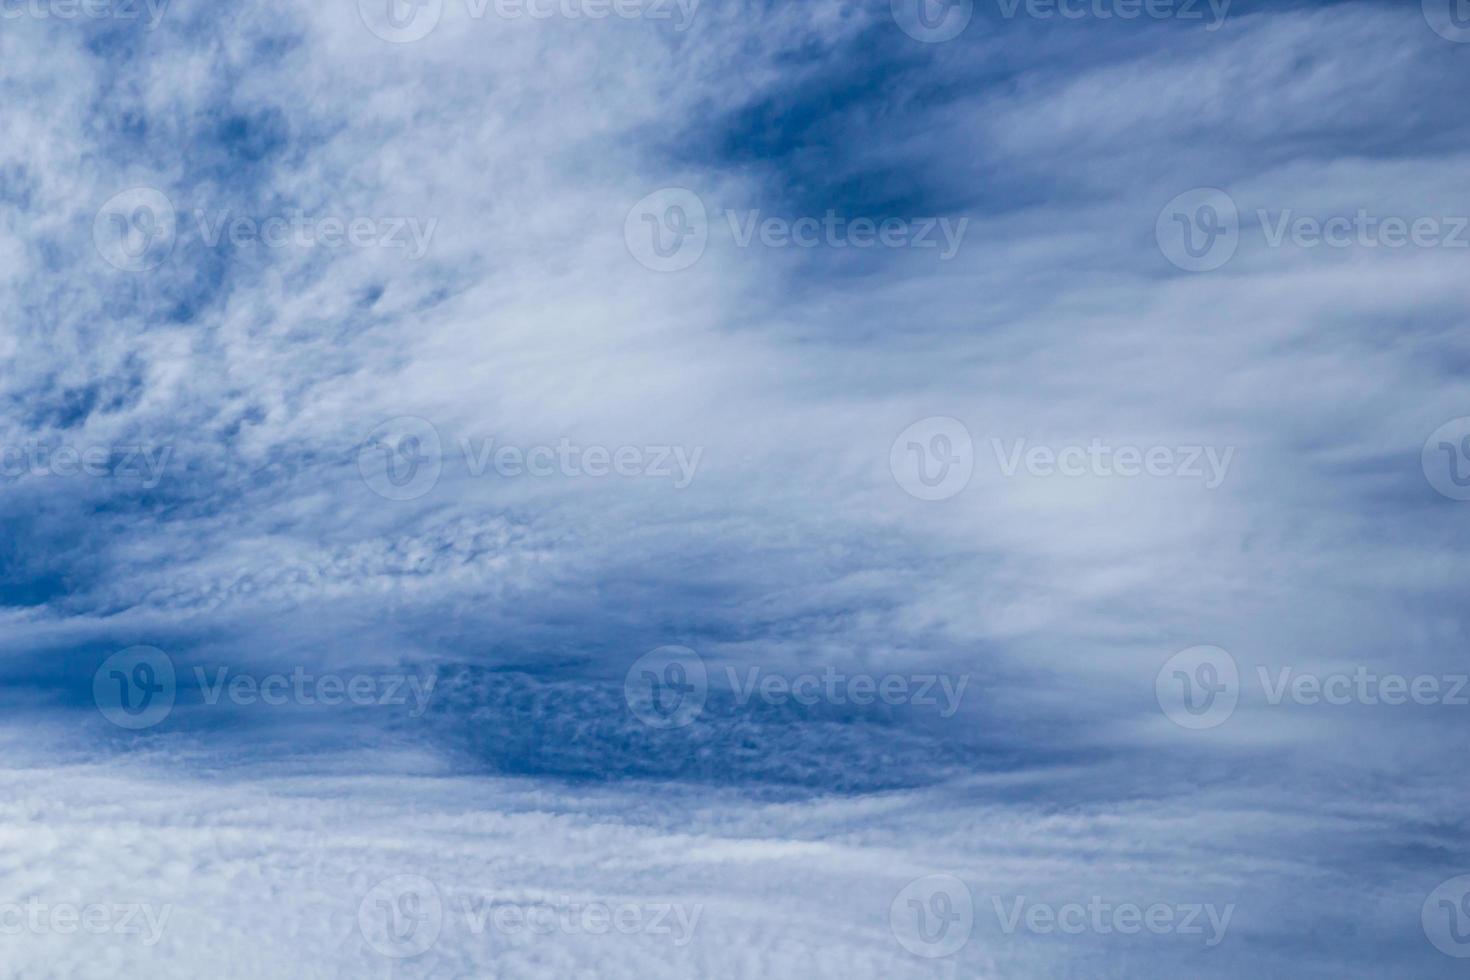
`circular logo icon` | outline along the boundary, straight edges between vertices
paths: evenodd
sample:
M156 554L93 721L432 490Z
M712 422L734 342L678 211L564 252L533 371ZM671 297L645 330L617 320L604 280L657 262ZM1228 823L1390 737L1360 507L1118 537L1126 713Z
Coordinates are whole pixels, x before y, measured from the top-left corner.
M891 447L889 460L890 470L895 480L904 491L919 500L938 501L955 496L967 486L973 474L974 462L974 447L972 437L963 423L951 417L930 417L914 423L900 433Z
M1436 491L1447 498L1459 501L1470 501L1470 417L1463 417L1445 423L1426 440L1421 455L1422 468L1429 483Z
M1156 679L1156 696L1161 709L1170 720L1185 729L1202 730L1217 727L1232 715L1239 699L1240 687L1238 667L1232 656L1222 648L1207 645L1188 648L1172 656L1158 672Z
M134 646L116 653L107 658L94 674L93 685L94 701L102 715L113 724L129 730L140 730L160 724L171 712L176 698L176 678L174 665L170 657L159 649L149 646Z
M974 924L973 896L965 883L953 875L937 874L914 880L898 894L890 905L889 918L891 930L901 946L914 955L930 959L951 956L960 950L969 940Z
M694 721L704 709L708 692L707 670L701 656L687 647L670 645L658 648L640 657L626 673L624 687L625 699L632 713L647 726L657 729L671 729L685 727Z
M1421 920L1426 937L1442 953L1453 958L1470 958L1470 875L1462 875L1447 880L1434 889L1425 900L1421 912Z
M1240 234L1238 210L1232 198L1224 191L1213 188L1199 188L1177 195L1159 213L1156 223L1156 239L1161 252L1170 263L1183 270L1193 272L1211 271L1222 267L1234 256L1239 244Z
M415 875L398 875L380 881L370 889L360 904L358 912L358 926L363 939L374 951L385 957L403 959L419 955L430 949L438 939L443 925L443 906L437 887L429 879Z
M927 43L939 43L951 40L960 35L969 24L973 14L973 0L891 0L891 12L894 20L905 33L916 40Z
M629 253L643 266L656 272L675 272L689 268L701 258L707 245L709 231L706 208L697 194L684 188L664 188L644 197L630 210L625 221L624 236Z
M409 43L423 39L434 30L442 17L444 0L358 0L359 14L367 29L380 39L392 43Z
M428 421L420 417L404 416L383 422L373 430L359 448L358 459L359 472L366 485L375 493L388 500L405 501L421 497L431 491L441 476L443 465L441 440L436 428Z
M141 186L126 190L110 198L99 210L94 218L93 233L94 246L104 261L121 270L131 272L148 271L161 265L171 253L176 239L177 219L175 209L166 195L153 187Z
M1422 0L1422 8L1423 14L1430 27L1443 38L1458 43L1470 43L1470 0Z

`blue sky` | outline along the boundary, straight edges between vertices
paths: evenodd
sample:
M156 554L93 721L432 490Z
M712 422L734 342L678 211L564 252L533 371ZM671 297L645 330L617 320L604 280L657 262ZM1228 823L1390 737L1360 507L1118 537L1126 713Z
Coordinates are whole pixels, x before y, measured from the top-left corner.
M1444 2L1002 0L829 3L451 0L218 5L0 2L0 690L1 976L692 976L892 977L1459 976L1470 947L1465 771L1470 451L1469 10ZM501 908L680 910L689 931L479 928L479 901ZM25 908L146 906L157 932L76 931ZM1167 926L1119 930L1118 906L1165 909Z

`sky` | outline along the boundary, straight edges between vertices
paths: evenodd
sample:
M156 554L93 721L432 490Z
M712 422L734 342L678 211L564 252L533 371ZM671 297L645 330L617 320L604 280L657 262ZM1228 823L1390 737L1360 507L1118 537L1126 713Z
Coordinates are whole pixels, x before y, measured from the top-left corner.
M0 977L1452 977L1470 957L1470 680L1470 276L1470 7L1461 0L803 0L357 0L189 5L158 0L0 0Z

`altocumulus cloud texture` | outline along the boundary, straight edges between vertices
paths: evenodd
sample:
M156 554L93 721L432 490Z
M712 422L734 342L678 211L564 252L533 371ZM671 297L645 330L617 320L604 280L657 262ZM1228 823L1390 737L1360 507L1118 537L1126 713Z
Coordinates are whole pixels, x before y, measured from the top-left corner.
M1470 8L1460 1L710 0L353 0L295 4L0 0L0 977L1453 977L1470 958L1466 582L1470 575L1470 102Z

